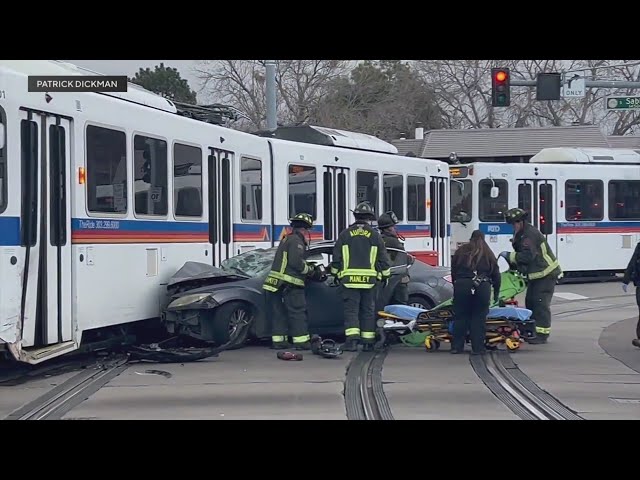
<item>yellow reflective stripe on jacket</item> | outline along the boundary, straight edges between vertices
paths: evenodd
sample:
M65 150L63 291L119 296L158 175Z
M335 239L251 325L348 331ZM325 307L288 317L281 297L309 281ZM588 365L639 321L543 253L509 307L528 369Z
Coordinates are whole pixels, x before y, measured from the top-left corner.
M363 331L362 330L361 337L364 339L374 339L376 335L375 332Z
M513 264L517 263L516 262L516 253L515 251L511 251L509 255L509 262Z
M273 292L277 292L278 290L277 288L270 285L264 284L263 284L262 288L265 290Z
M296 336L292 337L292 340L294 344L298 343L302 343L310 341L310 335L306 334L308 335Z
M285 337L283 336L276 335L272 336L272 341L275 342L283 342L285 341Z
M338 275L339 278L342 278L348 275L351 276L368 276L377 277L378 273L375 269L346 269L341 272Z
M540 246L542 254L544 260L548 266L544 270L537 272L529 273L528 277L532 280L539 279L547 276L557 268L559 268L559 263L557 259L553 260L548 251L546 247L546 243L544 241Z
M376 285L372 283L344 283L343 281L342 285L346 288L363 289L370 289L372 288Z
M550 328L538 327L536 327L536 333L544 334L549 335L550 333Z
M291 284L299 286L303 286L305 285L304 280L293 277L289 275L274 271L271 271L268 276L270 276Z
M352 327L354 328L349 328L345 329L345 335L348 336L360 335L360 328L356 327Z

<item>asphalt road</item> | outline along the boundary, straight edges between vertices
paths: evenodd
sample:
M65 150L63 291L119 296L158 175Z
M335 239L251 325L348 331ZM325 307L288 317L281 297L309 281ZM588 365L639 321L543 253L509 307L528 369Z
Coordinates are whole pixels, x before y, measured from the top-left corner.
M305 352L303 362L277 360L275 351L262 347L248 347L235 351L223 352L219 357L186 364L134 363L62 417L69 419L347 419L343 394L346 371L355 354L347 353L336 359L325 359ZM557 286L553 304L554 317L550 342L545 345L525 345L509 356L524 375L584 419L640 419L640 349L631 345L638 313L633 292L624 294L617 283ZM472 367L469 355L450 355L446 344L437 352L427 352L423 349L393 345L384 362L382 377L385 394L395 419L519 419L516 414L494 395ZM9 386L0 386L0 419L5 417L23 405L36 399L78 373L68 372Z

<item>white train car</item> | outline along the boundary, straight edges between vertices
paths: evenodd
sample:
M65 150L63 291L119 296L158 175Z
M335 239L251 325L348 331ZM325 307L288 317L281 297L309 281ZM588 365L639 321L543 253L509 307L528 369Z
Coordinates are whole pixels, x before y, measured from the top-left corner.
M486 234L488 243L496 254L504 250L511 250L512 227L504 222L503 214L508 208L519 207L530 212L530 220L545 235L550 246L556 254L566 277L612 276L624 270L640 237L640 152L634 150L593 148L548 148L541 151L524 164L480 163L451 166L451 197L452 251L468 240L472 231L478 228Z
M448 265L449 252L448 219L448 165L440 162L362 150L363 141L351 136L351 145L318 145L263 137L181 116L173 102L131 84L126 93L31 93L26 90L28 75L96 75L70 64L56 61L0 61L0 346L21 362L37 363L75 350L100 334L158 316L167 281L186 261L200 261L217 265L244 250L277 245L291 214L311 209L316 221L313 238L332 238L351 221L350 211L360 199L376 200L380 206L402 212L401 232L405 232L414 251L435 250L440 264Z

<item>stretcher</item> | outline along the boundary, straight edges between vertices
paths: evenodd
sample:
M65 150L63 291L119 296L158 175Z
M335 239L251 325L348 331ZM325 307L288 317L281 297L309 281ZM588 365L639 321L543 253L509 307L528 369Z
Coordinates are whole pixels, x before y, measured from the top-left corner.
M377 326L379 338L378 345L385 346L419 332L427 351L437 350L443 342L450 343L453 337L452 333L455 320L453 298L429 310L403 305L387 305L384 310L378 312ZM501 286L498 302L491 304L486 321L485 347L491 351L502 344L510 351L516 351L524 341L535 337L535 322L531 317L531 310L519 307L514 297L526 290L526 281L518 272L510 270L501 274Z

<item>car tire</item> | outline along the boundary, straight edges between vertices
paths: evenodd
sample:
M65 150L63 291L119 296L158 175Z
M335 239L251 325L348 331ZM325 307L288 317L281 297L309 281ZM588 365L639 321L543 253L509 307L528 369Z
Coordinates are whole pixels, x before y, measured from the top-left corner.
M429 299L425 297L417 295L413 295L409 297L409 305L427 310L431 309L435 306L433 302Z
M214 342L218 345L222 345L229 343L226 349L230 350L242 348L248 337L253 324L254 318L253 309L249 304L239 301L233 301L223 305L216 310L213 316L211 328L211 332Z

